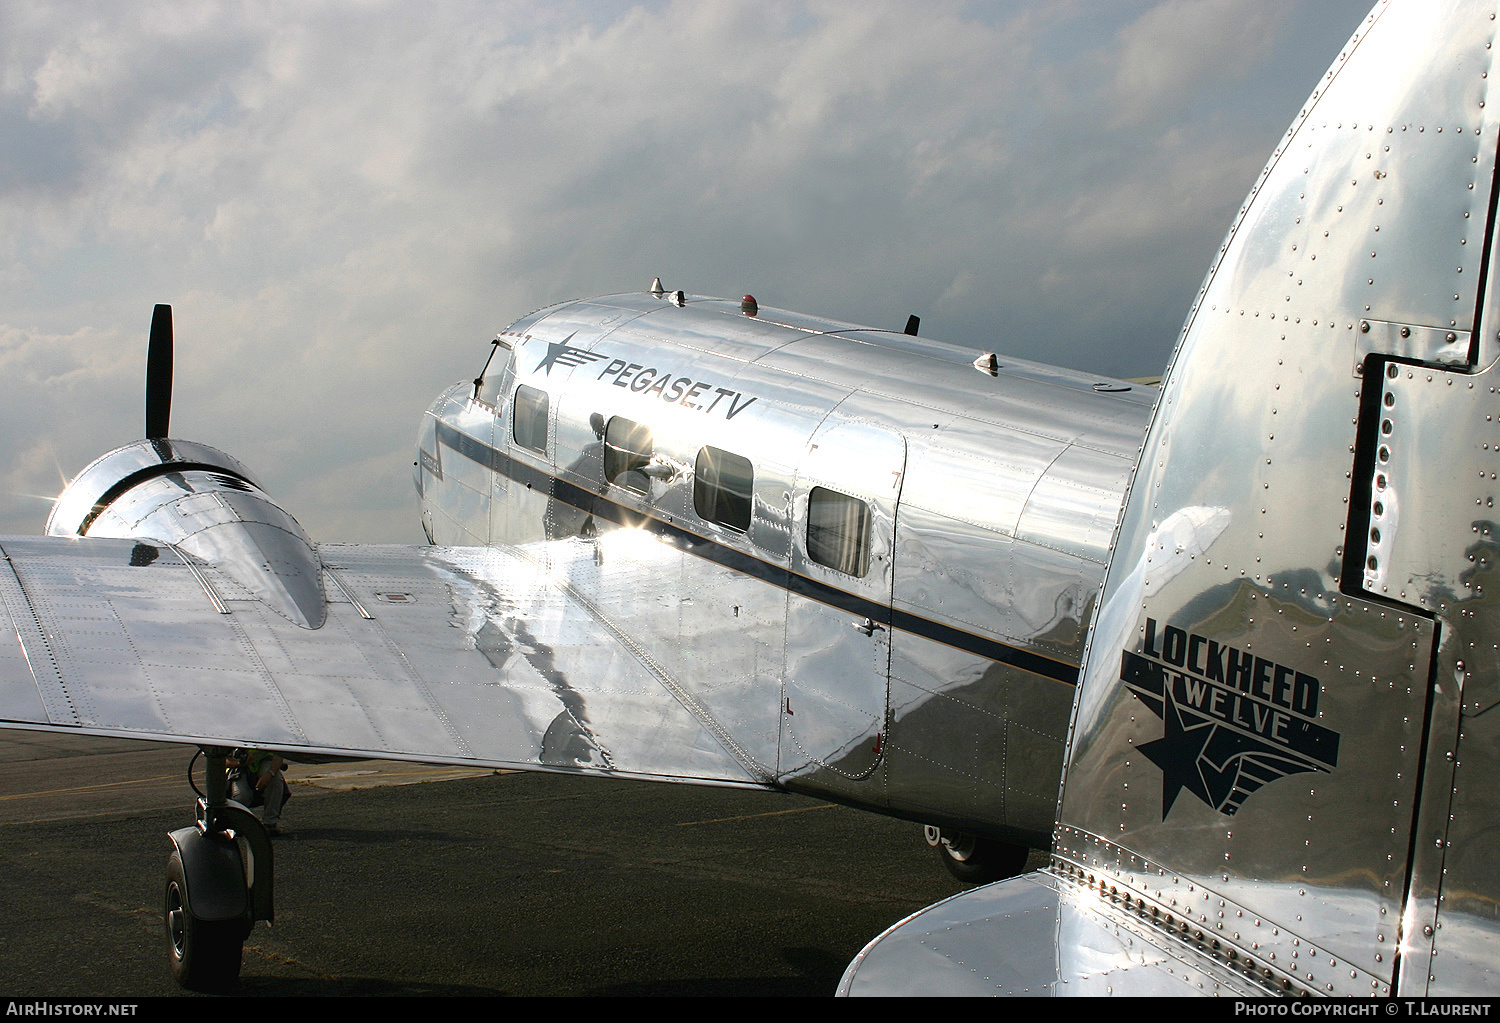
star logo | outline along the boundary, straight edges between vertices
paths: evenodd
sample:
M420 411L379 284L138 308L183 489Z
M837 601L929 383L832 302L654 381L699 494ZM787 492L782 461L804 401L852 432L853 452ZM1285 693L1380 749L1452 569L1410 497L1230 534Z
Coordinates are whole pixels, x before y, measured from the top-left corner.
M549 376L552 366L571 368L602 360L605 357L582 349L571 347L565 343L548 343L548 351L537 367L537 371L544 371Z
M1329 772L1337 763L1339 735L1268 699L1179 670L1148 657L1126 652L1122 658L1121 682L1163 722L1163 738L1140 744L1138 749L1162 771L1162 819L1167 817L1183 789L1226 816L1234 816L1248 798L1266 784L1294 773Z

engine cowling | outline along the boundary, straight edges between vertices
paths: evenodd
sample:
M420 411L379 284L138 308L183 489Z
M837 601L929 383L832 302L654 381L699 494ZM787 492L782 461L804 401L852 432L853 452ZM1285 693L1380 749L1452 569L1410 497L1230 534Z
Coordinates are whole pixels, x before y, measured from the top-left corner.
M159 438L133 442L94 459L64 490L54 504L45 528L48 535L122 538L166 546L219 569L277 613L304 628L317 629L326 621L327 607L322 565L314 546L295 519L266 495L240 461L206 444Z

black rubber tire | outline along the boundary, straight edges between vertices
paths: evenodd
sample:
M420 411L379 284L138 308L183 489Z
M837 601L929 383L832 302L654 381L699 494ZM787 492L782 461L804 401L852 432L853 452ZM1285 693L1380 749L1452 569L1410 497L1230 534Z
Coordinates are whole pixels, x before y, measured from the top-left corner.
M934 844L929 834L928 841L940 861L952 876L967 885L981 885L1013 877L1023 872L1030 853L1029 848L963 832L941 831L941 839Z
M192 913L180 852L174 850L168 860L164 901L164 919L170 968L175 980L183 987L201 992L224 992L235 987L240 972L245 925L241 920L205 921L197 919Z

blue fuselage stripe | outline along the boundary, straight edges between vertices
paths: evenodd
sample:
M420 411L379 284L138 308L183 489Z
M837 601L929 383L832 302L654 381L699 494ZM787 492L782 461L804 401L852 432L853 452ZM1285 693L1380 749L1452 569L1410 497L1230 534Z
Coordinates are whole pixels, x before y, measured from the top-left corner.
M816 601L897 629L1071 685L1077 685L1078 667L962 630L820 582L617 502L538 469L440 421L435 426L440 444L508 479L536 490L552 499L614 525L644 529L698 557Z

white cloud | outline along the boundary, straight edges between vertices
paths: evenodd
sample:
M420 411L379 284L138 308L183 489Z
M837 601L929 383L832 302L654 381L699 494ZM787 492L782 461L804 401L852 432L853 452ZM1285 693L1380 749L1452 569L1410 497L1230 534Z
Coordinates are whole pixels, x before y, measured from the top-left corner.
M1128 125L1175 114L1195 95L1203 79L1234 82L1244 78L1271 50L1278 28L1294 7L1294 0L1262 0L1250 5L1237 0L1162 0L1118 33L1112 96L1117 124Z
M174 302L179 352L173 433L219 445L245 460L318 539L417 540L407 472L418 413L443 385L474 374L491 331L552 300L643 287L658 273L672 285L893 326L917 311L927 332L988 348L1001 330L1007 351L1134 375L1159 369L1212 249L1269 148L1362 11L1356 0L1338 31L1305 40L1289 29L1311 7L1211 0L1195 5L674 2L646 6L379 2L353 5L251 4L9 5L0 12L0 384L7 389L0 531L35 531L46 508L14 494L56 492L56 458L70 474L103 449L137 436L145 336L152 302ZM1244 80L1251 98L1224 86L1224 75Z

